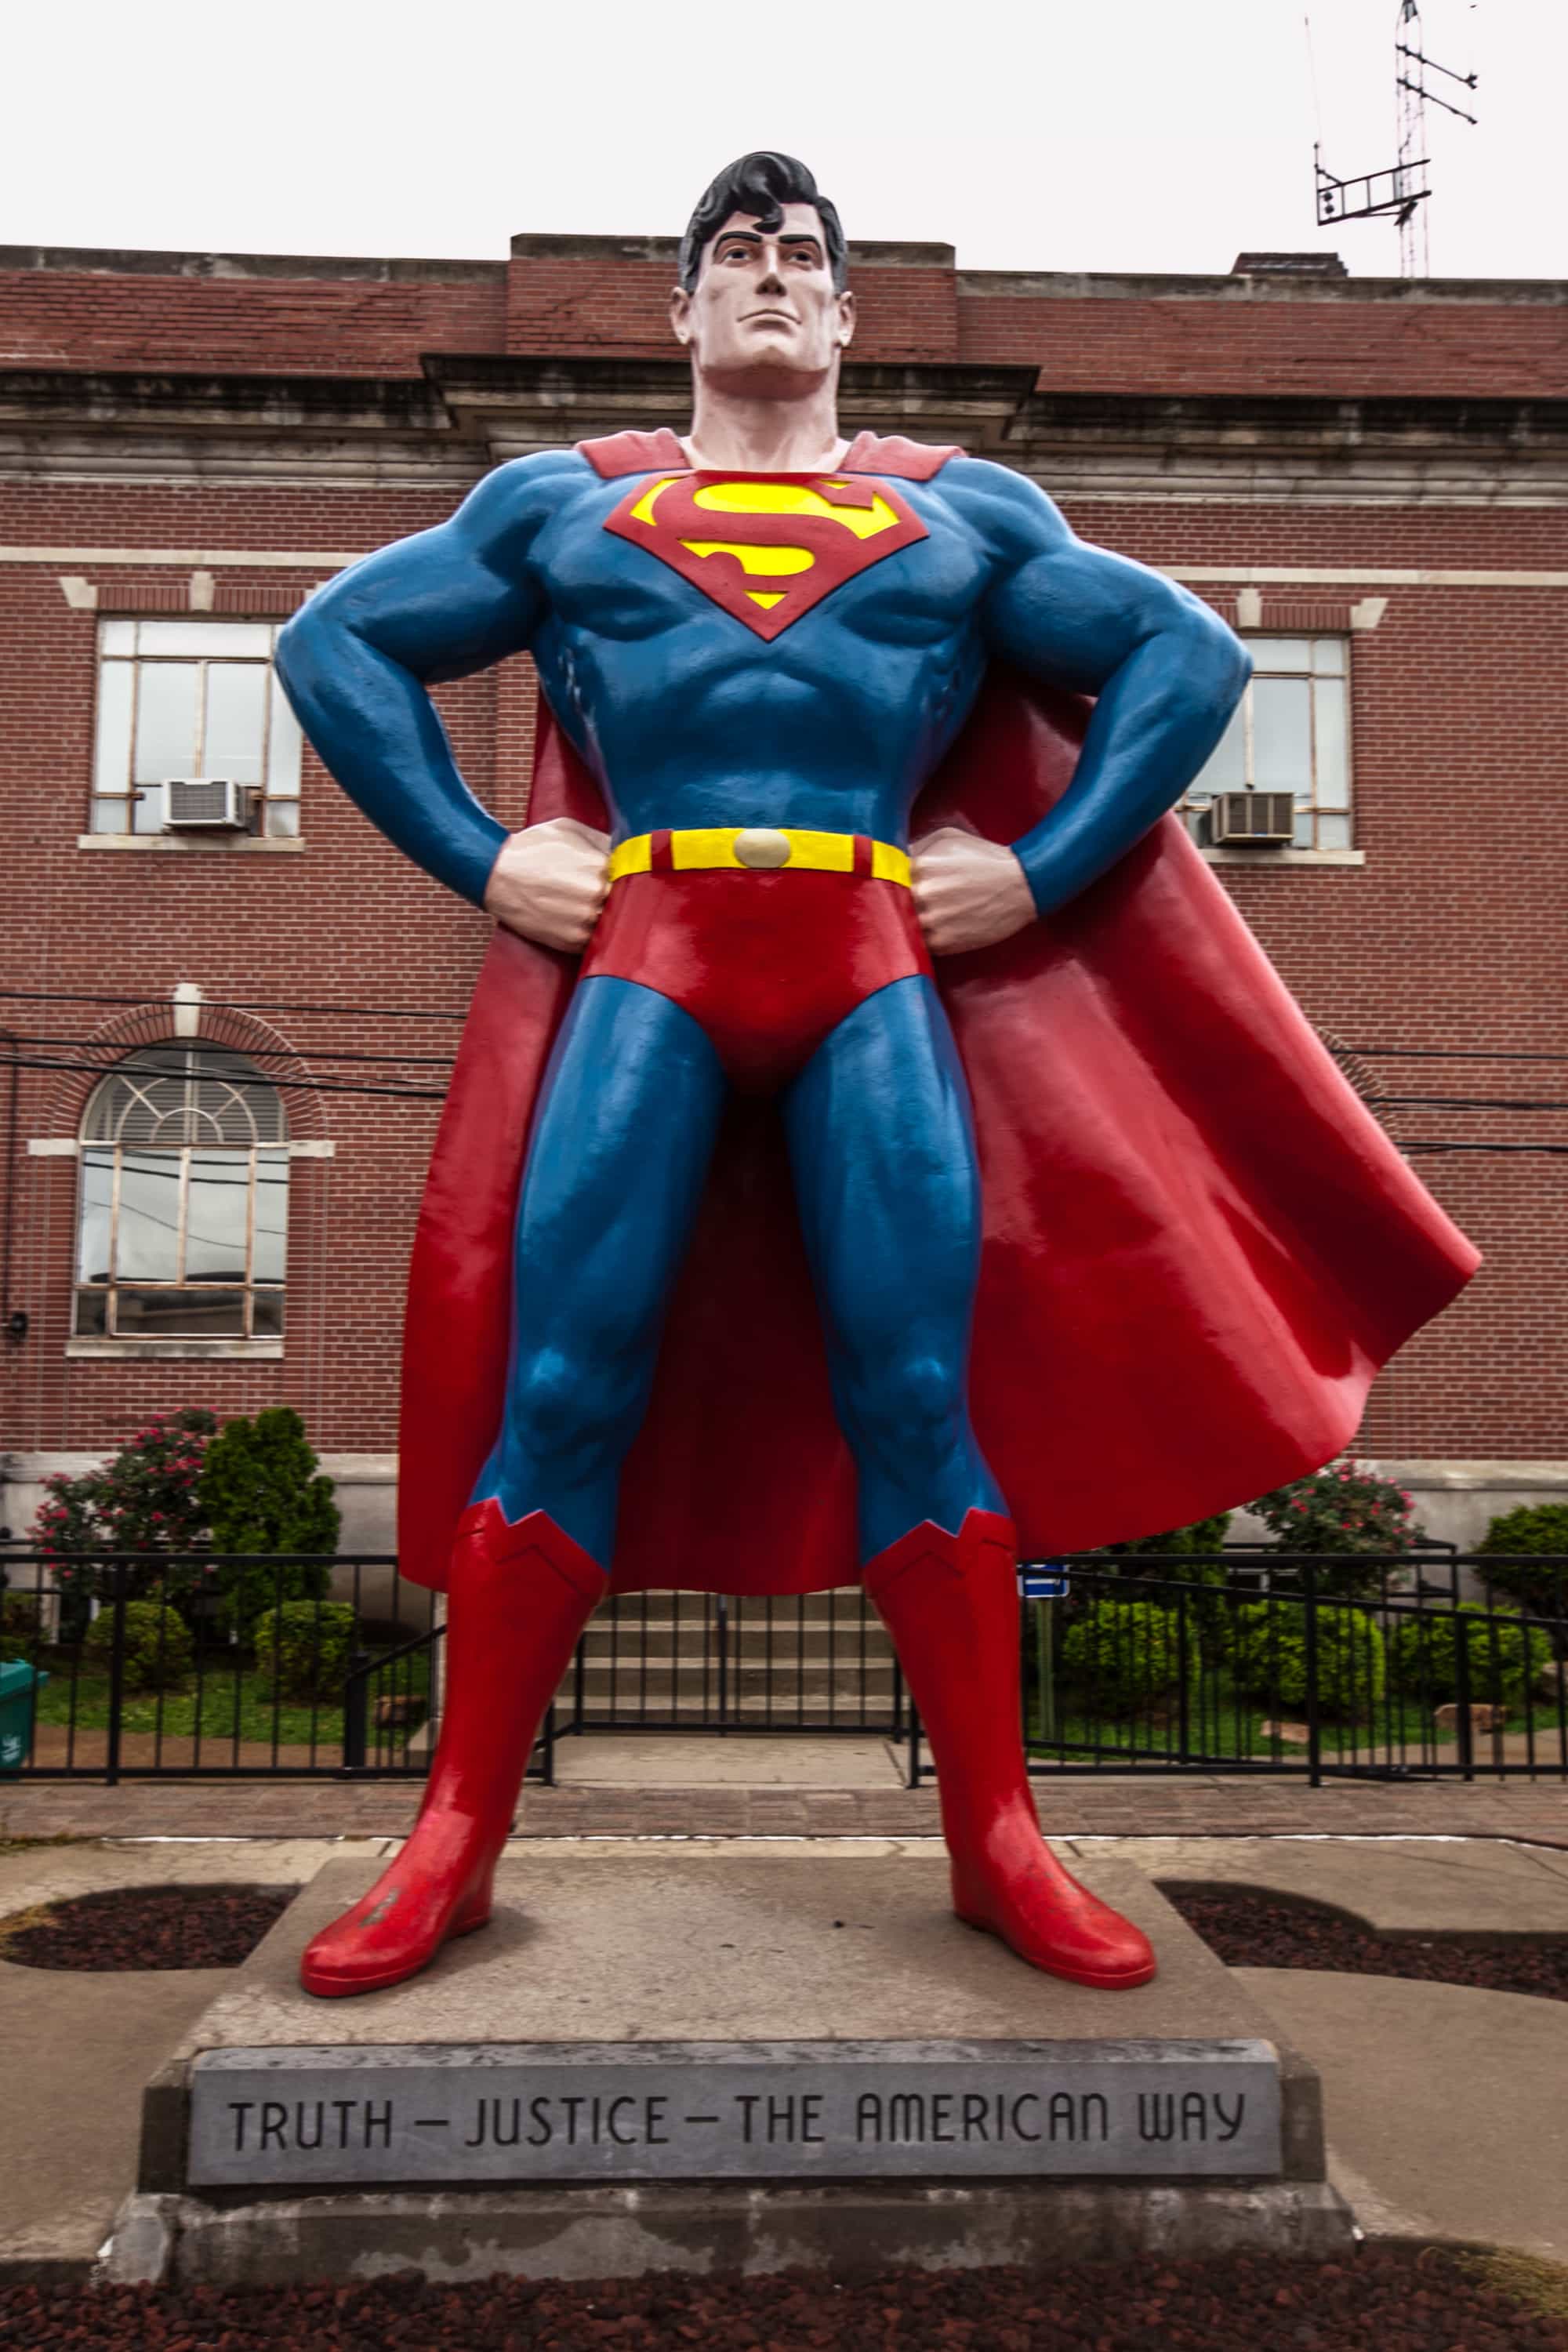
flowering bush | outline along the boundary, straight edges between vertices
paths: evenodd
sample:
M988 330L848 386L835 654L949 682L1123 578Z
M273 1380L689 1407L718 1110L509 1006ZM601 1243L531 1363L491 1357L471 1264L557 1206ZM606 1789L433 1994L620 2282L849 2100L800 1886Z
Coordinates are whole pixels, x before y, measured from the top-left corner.
M1371 1465L1348 1457L1262 1496L1249 1507L1269 1528L1280 1552L1356 1556L1406 1553L1421 1532L1413 1518L1413 1499L1407 1491L1377 1474ZM1320 1570L1315 1580L1321 1592L1352 1597L1375 1590L1380 1579L1375 1568Z
M75 1477L58 1472L45 1481L46 1496L34 1518L33 1538L64 1596L66 1627L79 1631L87 1599L102 1591L102 1556L124 1551L190 1556L205 1541L205 1513L198 1493L205 1446L218 1425L212 1412L192 1408L153 1416L109 1463ZM213 1576L205 1562L192 1559L184 1568L153 1559L128 1572L131 1593L144 1593L163 1580L173 1595L183 1595Z

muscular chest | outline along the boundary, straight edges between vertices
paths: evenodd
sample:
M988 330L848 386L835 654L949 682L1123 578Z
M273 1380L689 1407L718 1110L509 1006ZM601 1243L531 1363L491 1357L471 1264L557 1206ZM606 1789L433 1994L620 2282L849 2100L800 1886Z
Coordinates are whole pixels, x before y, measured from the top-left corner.
M986 584L983 554L934 497L870 476L756 478L676 474L642 476L601 487L561 520L539 552L552 614L570 637L637 642L679 631L687 641L686 658L769 669L782 658L791 669L854 657L854 645L933 648L963 633Z

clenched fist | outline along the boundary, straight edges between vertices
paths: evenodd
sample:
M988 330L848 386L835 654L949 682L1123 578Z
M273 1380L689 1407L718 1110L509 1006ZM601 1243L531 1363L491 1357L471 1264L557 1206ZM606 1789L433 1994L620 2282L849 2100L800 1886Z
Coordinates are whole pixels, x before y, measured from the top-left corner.
M1021 865L1011 849L955 827L942 827L911 844L912 885L917 914L932 954L946 955L973 950L1005 939L1036 919L1036 906Z
M500 850L486 887L483 906L505 927L545 947L576 952L586 946L607 892L608 835L570 818L559 817L512 834Z

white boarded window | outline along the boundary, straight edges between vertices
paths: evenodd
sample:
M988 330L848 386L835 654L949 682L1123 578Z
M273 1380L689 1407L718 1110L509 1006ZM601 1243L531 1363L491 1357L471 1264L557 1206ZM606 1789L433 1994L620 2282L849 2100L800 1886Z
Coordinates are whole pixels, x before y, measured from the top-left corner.
M1251 792L1288 793L1294 802L1293 845L1304 848L1348 848L1352 845L1349 713L1349 639L1342 635L1287 636L1249 635L1246 640L1254 660L1254 676L1220 743L1178 806L1199 843L1210 841L1210 813L1215 793Z
M137 1049L98 1085L87 1107L81 1129L74 1328L79 1338L278 1339L283 1329L289 1166L287 1118L279 1091L239 1054L205 1045L171 1043Z
M277 838L300 832L300 731L271 665L279 624L192 620L104 619L99 627L99 671L93 786L89 829L96 834L154 834L163 829L166 785L171 778L226 778L252 793L257 831Z

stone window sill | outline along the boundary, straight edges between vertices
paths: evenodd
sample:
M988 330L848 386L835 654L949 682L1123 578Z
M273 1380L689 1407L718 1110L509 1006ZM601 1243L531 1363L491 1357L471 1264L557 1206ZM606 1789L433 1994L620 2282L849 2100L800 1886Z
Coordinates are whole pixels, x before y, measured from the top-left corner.
M238 834L209 835L151 834L131 835L103 833L78 835L77 848L86 851L120 851L228 855L263 853L300 853L307 846L302 836L268 837Z
M257 1362L282 1360L285 1343L279 1339L262 1339L174 1338L135 1339L91 1337L68 1339L65 1349L67 1358L142 1360L224 1360Z
M1365 851L1352 848L1243 847L1230 845L1212 846L1200 845L1200 853L1207 864L1272 868L1282 866L1363 867L1366 864Z

